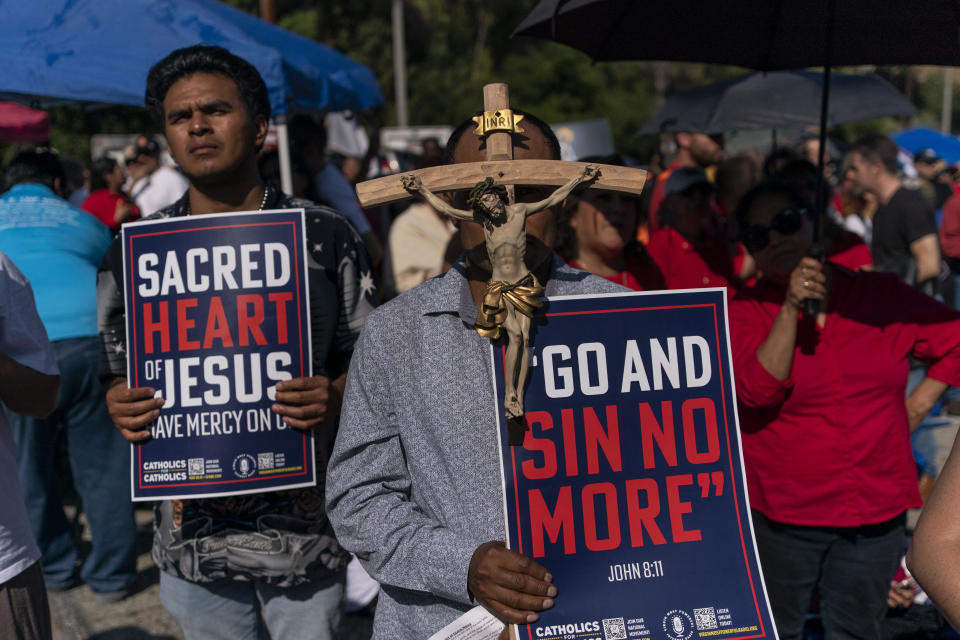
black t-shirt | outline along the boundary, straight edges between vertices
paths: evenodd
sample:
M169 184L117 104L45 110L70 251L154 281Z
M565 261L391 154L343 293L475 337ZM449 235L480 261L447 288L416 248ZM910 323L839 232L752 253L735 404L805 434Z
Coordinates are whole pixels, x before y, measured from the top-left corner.
M919 188L920 192L935 211L940 210L943 206L948 198L953 194L953 190L951 186L938 180L933 181L921 180Z
M919 191L902 187L896 191L887 204L880 207L874 216L871 249L877 271L896 272L904 281L915 285L916 273L916 263L910 251L910 244L923 236L938 233L933 209Z
M938 181L933 184L935 197L934 208L936 210L940 210L944 205L946 201L953 193L953 188L949 185L939 181Z

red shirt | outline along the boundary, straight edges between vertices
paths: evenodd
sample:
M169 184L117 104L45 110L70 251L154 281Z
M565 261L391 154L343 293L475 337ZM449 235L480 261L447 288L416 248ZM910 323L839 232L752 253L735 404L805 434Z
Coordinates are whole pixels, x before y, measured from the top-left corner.
M609 276L599 276L636 291L649 291L666 289L664 279L657 266L647 254L643 254L628 258L625 270L617 274ZM573 259L567 263L574 268L586 271L586 269Z
M755 352L767 338L784 299L783 290L764 283L742 290L730 304L730 327L742 443L751 506L772 520L798 525L850 527L883 522L921 504L904 399L911 355L931 363L927 376L952 385L960 384L960 314L902 282L895 274L851 271L835 268L824 329L810 319L801 319L790 378L780 382L761 365Z
M665 190L666 182L673 170L686 166L691 166L672 161L664 170L656 176L654 187L652 192L648 209L648 227L651 233L661 228L658 216L658 211L665 198Z
M110 192L108 189L100 189L91 193L84 201L81 208L86 211L92 214L101 222L112 230L117 230L121 224L115 223L115 215L117 202L127 200L121 195ZM127 221L135 220L140 218L140 213L138 208L132 203L127 202L130 206L132 215Z
M671 227L664 227L651 234L647 250L663 275L667 289L687 289L713 287L728 287L728 295L732 297L734 292L731 261L723 244L715 239L707 238L703 246L697 249L678 232Z
M832 242L829 248L827 259L832 262L843 266L854 271L858 270L865 266L873 266L872 254L866 244L855 233L844 231L839 240Z

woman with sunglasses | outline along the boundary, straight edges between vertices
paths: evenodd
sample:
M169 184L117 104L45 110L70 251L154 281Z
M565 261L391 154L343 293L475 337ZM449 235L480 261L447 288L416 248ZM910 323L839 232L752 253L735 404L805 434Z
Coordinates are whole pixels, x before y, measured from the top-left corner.
M743 289L730 304L730 325L745 465L758 549L779 634L783 640L800 639L812 594L818 592L827 637L879 638L889 587L905 544L904 512L921 504L908 433L922 421L948 384L960 385L960 314L901 282L895 275L851 270L828 261L825 265L807 256L813 238L807 204L790 185L766 183L745 195L736 212L743 242L756 261L760 276L757 285ZM904 402L910 356L929 362L928 376ZM818 300L821 312L812 318L801 314L805 298Z

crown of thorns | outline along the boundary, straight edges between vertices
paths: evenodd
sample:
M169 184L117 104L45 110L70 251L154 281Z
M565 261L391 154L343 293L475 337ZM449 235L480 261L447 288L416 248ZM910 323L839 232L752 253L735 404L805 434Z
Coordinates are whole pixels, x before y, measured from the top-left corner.
M504 198L508 195L504 185L495 185L492 177L488 177L483 181L478 183L470 192L467 199L467 203L472 209L482 196L488 192L492 192L499 197Z

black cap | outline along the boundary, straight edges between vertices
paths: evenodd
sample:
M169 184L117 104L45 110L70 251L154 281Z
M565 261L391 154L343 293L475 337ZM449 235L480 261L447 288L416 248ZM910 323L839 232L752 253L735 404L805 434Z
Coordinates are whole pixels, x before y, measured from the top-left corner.
M936 152L931 148L924 148L915 152L913 159L914 163L918 163L933 164L939 161L940 159Z
M141 155L157 156L161 148L156 141L145 136L141 135L136 138L134 144L128 145L124 150L124 156L125 160L132 160Z

